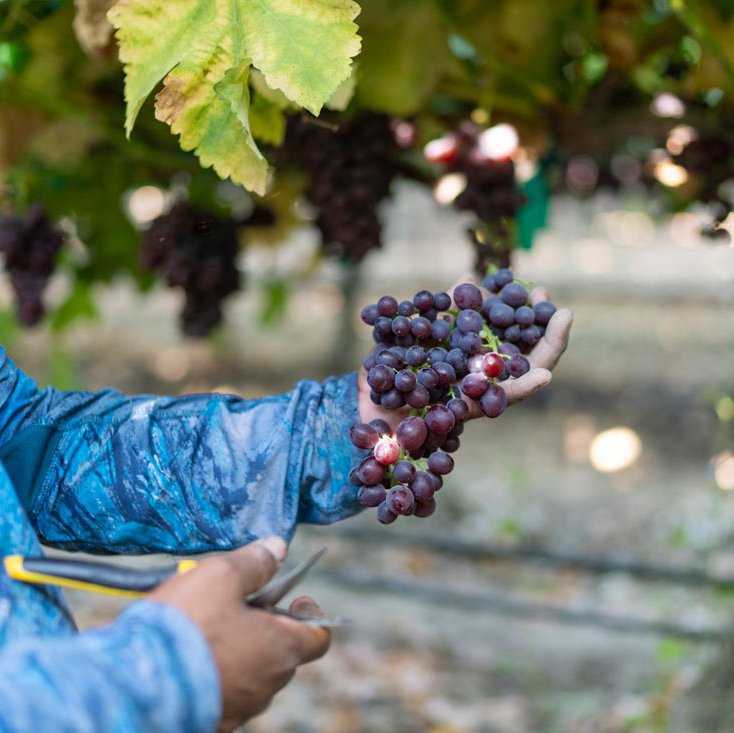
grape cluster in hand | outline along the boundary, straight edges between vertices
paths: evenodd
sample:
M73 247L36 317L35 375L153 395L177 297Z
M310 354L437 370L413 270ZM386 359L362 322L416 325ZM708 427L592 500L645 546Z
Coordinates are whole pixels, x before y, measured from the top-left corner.
M317 211L316 223L321 233L324 254L343 257L354 262L360 262L370 250L381 247L381 226L377 211L379 203L389 195L391 182L397 171L393 158L397 145L389 117L376 113L365 113L334 130L315 124L305 124L298 118L290 118L286 145L304 169L309 179L306 195Z
M16 310L18 318L23 325L30 327L38 324L44 315L43 293L54 270L57 256L64 242L64 233L52 226L42 206L37 204L30 207L25 217L10 215L0 218L0 250L5 254L5 268L8 273L16 299Z
M401 515L430 516L436 509L435 493L443 486L443 477L455 467L452 455L460 446L460 437L470 413L469 400L477 403L486 417L495 418L502 414L509 403L500 382L526 374L530 367L526 355L542 336L556 308L549 300L531 305L527 288L505 268L488 275L483 284L491 294L485 298L478 287L468 282L454 288L453 299L445 292L420 291L410 300L399 301L391 296L383 296L377 303L362 308L361 319L372 327L375 346L364 361L371 401L385 409L410 411L393 432L384 420L353 424L349 435L354 446L371 451L350 473L350 482L359 487L358 500L365 506L377 508L378 521L388 524Z
M235 262L239 249L236 223L231 219L221 218L211 213L200 211L186 203L178 203L167 213L155 219L143 236L141 248L141 264L147 269L160 272L170 286L180 286L185 294L185 302L180 317L183 334L194 337L204 337L222 321L222 300L240 288L240 273Z

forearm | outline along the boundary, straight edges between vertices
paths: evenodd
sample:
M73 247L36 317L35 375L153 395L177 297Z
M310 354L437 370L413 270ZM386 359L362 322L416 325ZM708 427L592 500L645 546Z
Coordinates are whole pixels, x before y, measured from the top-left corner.
M351 375L320 383L304 381L288 394L251 401L225 395L195 395L178 398L150 396L127 397L114 390L70 393L47 389L32 396L26 386L22 399L17 399L11 440L2 447L2 457L37 531L47 544L96 552L168 552L185 553L228 549L273 533L290 538L298 521L329 523L358 511L354 488L348 484L348 470L357 458L348 438L348 427L358 419L356 379ZM5 367L5 383L23 381L22 372L12 378Z
M218 674L208 646L196 626L175 608L142 601L132 606L108 627L61 639L32 639L12 644L0 653L0 730L9 733L33 733L51 728L59 733L123 733L141 731L148 733L208 733L215 729L221 710Z

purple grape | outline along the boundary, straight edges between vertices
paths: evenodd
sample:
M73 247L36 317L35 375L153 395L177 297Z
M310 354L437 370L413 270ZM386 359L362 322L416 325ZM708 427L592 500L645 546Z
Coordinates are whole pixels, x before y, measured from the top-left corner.
M539 328L535 325L531 325L521 330L520 337L521 341L526 344L530 346L534 345L540 340L541 336Z
M487 275L482 282L482 287L491 292L497 292L499 289L499 287L494 276L495 275Z
M478 399L484 395L489 385L488 381L481 372L467 374L461 381L460 388L462 393L473 399Z
M514 308L517 308L527 303L528 299L528 291L524 286L517 282L510 282L503 287L500 293L500 295L503 301Z
M438 319L431 324L431 337L437 341L443 341L449 336L451 329L450 324L442 319Z
M436 490L434 483L425 471L418 471L410 484L410 488L416 500L423 502L433 498L433 496Z
M474 310L469 309L465 309L460 311L456 319L456 327L463 333L468 333L472 332L477 333L481 330L484 325L484 321L480 313Z
M413 305L420 311L426 311L434 308L434 299L432 294L426 290L422 290L415 294L413 298Z
M453 438L458 437L464 433L465 425L463 421L458 421L457 419L457 423L452 431L447 436ZM467 415L468 417L468 411ZM468 410L468 406L467 409Z
M504 342L499 347L498 353L510 356L520 353L520 349L512 343Z
M437 362L433 364L433 369L437 375L438 379L438 385L445 387L450 385L457 380L457 376L455 370L451 365L445 362Z
M418 339L423 340L431 338L432 334L432 322L423 316L416 316L411 323L411 334Z
M372 425L364 423L357 423L350 428L349 435L352 444L361 449L369 449L373 448L380 436Z
M546 326L555 312L557 307L550 301L542 301L534 305L533 309L535 312L535 322L541 326Z
M438 363L445 362L447 361L448 352L444 348L440 347L434 347L429 350L428 355L431 364L434 365Z
M483 299L481 292L476 286L470 283L463 283L454 288L454 301L459 309L469 309L480 310L482 305Z
M368 325L374 326L376 322L379 315L378 306L375 304L371 304L362 308L360 315L363 322Z
M534 323L535 319L535 314L534 309L526 305L523 305L515 310L515 322L521 326L528 326Z
M392 322L392 332L397 336L403 337L409 335L411 332L411 320L403 315L397 315Z
M497 295L488 298L484 301L481 308L481 312L485 317L488 321L491 310L495 305L503 303L501 297Z
M428 426L422 417L412 416L403 419L398 425L395 432L395 436L400 446L408 450L415 450L421 447L428 434Z
M414 314L415 308L412 302L408 300L404 300L399 303L398 308L398 312L400 315L408 317Z
M405 362L410 366L417 367L423 365L427 359L427 353L423 347L419 346L412 346L406 350L405 357Z
M506 408L508 403L507 395L502 388L494 384L489 384L488 388L479 400L482 411L488 418L495 418L502 414Z
M451 472L454 467L454 461L451 456L444 452L437 452L430 455L428 459L428 466L431 472L437 475L443 476Z
M478 354L481 352L483 346L483 342L480 336L476 333L468 333L462 335L459 342L461 350L467 355Z
M367 381L369 385L374 391L382 393L391 389L394 384L394 373L393 369L385 365L378 364L368 371L367 377Z
M457 374L457 377L461 375L467 371L466 355L458 347L448 352L446 360L454 369Z
M416 504L414 513L416 517L425 518L429 517L436 511L436 502L434 498L432 498L426 501L417 501Z
M433 484L436 491L440 490L443 485L443 478L429 471L426 471L426 474Z
M395 388L404 393L412 391L415 387L417 382L415 374L411 371L407 369L404 369L397 372L394 379Z
M361 486L362 484L358 474L359 472L359 467L357 466L351 469L348 476L349 483L354 486Z
M530 365L527 359L520 354L514 354L506 365L509 375L513 377L521 377L529 371Z
M410 392L406 393L406 403L411 407L418 409L422 408L429 404L430 400L430 395L428 390L422 385L416 383L416 387Z
M504 339L508 342L516 342L520 340L521 331L519 326L516 324L512 324L505 329L504 334Z
M435 293L433 297L435 309L439 311L448 311L451 307L451 297L447 293L439 291L440 292Z
M469 407L461 398L453 398L447 403L447 407L454 415L457 423L452 432L458 429L459 425L468 418L470 413Z
M500 289L514 280L513 274L510 270L506 268L502 268L495 272L494 275L495 280Z
M428 429L441 435L445 435L455 426L455 418L453 412L444 405L431 405L424 418L424 421Z
M369 371L372 367L376 365L377 362L377 358L374 352L372 352L366 356L363 362L363 365L366 371Z
M385 476L385 467L381 464L373 457L369 456L361 462L358 473L361 482L365 485L372 485L377 484L383 480Z
M405 460L400 460L395 465L393 471L393 475L398 482L405 484L409 484L414 478L416 474L416 470L415 466L412 462Z
M373 335L378 341L387 339L393 337L392 326L392 319L384 316L379 316L374 325Z
M433 308L426 311L422 312L422 317L426 318L432 325L434 321L435 322L438 316L438 311Z
M376 391L371 389L370 392L370 399L373 403L377 405L381 405L381 393L376 392Z
M449 437L447 436L446 440L441 448L446 453L452 453L457 451L460 447L460 439L457 437Z
M381 394L380 405L386 409L391 410L399 409L406 404L404 394L394 387L393 388Z
M429 455L438 449L442 447L446 439L446 435L437 433L433 431L429 430L428 435L422 447L426 455Z
M398 301L392 296L387 295L382 297L378 300L377 305L378 311L380 315L389 317L396 316L398 305Z
M383 501L377 508L377 518L380 523L385 524L390 524L397 519L397 515L388 508L386 501Z
M399 515L408 515L413 509L415 502L415 498L413 492L406 486L402 484L397 484L389 490L385 499L388 509L393 513Z
M427 389L430 391L438 385L439 381L437 372L431 367L426 367L418 371L417 377L417 381Z
M379 418L372 420L369 424L377 430L379 437L387 434L390 435L391 431L389 424L384 420Z
M489 319L492 324L501 328L506 328L515 323L515 312L512 307L504 303L498 303L492 307L489 313Z
M467 357L466 364L468 372L473 373L483 372L483 365L484 355L480 353Z
M393 369L400 369L403 365L403 359L391 350L389 349L382 349L377 355L377 364L385 365Z
M386 492L384 487L381 483L376 485L363 486L358 490L357 499L361 505L369 507L378 507L385 499Z

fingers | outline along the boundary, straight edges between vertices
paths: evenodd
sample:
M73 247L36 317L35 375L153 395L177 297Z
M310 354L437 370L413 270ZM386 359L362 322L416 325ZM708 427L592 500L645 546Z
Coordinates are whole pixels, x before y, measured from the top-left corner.
M552 370L566 349L573 320L573 316L570 310L563 308L554 313L546 328L545 334L528 355L528 359L532 368L542 368Z
M287 554L287 547L284 541L279 537L273 536L255 542L221 556L217 560L228 564L230 568L234 570L231 585L233 592L242 597L260 588L270 580Z
M307 663L319 658L325 654L329 647L331 640L331 633L328 628L312 626L293 621L298 627L298 632L295 637L296 651L302 663ZM293 613L306 617L315 617L323 614L320 608L310 597L302 596L295 599L290 605L289 610Z
M506 393L508 398L508 403L515 403L520 401L548 385L552 379L551 373L548 369L542 368L534 368L521 377L506 380L498 383Z

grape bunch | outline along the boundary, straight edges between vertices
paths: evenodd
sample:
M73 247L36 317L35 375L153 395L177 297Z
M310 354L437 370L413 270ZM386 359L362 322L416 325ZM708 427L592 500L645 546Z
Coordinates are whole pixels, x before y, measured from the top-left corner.
M44 315L43 293L54 270L58 253L64 242L64 233L51 225L43 207L39 203L28 208L25 217L10 215L0 218L0 250L5 254L5 268L8 273L15 296L17 317L24 326L31 327L37 325Z
M490 263L505 266L509 263L509 223L526 201L526 197L518 188L515 178L515 167L511 156L517 148L517 134L510 125L502 124L483 130L472 122L464 121L453 131L440 138L431 141L424 147L424 155L429 162L437 164L446 174L459 174L466 182L452 203L456 208L473 212L479 220L479 224L466 230L469 238L475 248L476 257L475 268L477 272L486 272Z
M236 262L239 246L236 223L232 219L219 217L211 213L200 211L187 203L179 202L167 213L155 219L143 235L140 256L141 265L148 270L160 272L165 278L168 285L181 287L186 295L180 318L182 331L186 336L203 337L222 321L222 300L240 288L240 274Z
M528 288L507 269L497 270L486 277L482 285L491 293L487 298L473 283L462 283L454 289L453 298L444 292L419 291L412 299L400 302L389 294L362 309L361 319L372 328L375 346L364 360L371 401L387 410L409 410L393 432L383 419L352 425L349 439L358 448L371 451L350 473L350 482L358 488L358 501L366 507L376 507L378 520L387 525L401 515L430 516L436 509L435 493L443 486L443 477L452 471L464 424L471 412L469 405L475 402L486 417L495 418L503 413L509 402L500 382L526 374L530 367L526 355L540 339L556 308L549 300L530 305Z
M306 191L306 197L316 210L316 224L321 234L323 252L328 255L342 257L354 262L360 262L369 251L381 246L381 225L377 210L378 204L389 195L391 182L397 171L393 156L398 148L390 117L369 111L333 130L316 124L305 124L297 117L290 118L286 140L286 147L305 171L309 180Z

